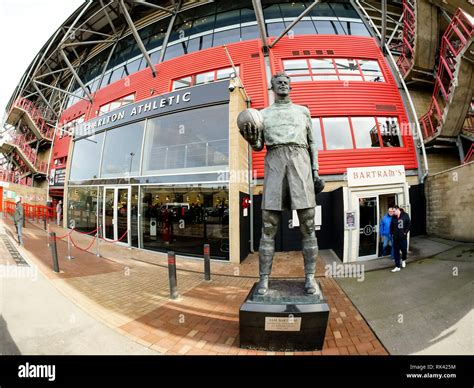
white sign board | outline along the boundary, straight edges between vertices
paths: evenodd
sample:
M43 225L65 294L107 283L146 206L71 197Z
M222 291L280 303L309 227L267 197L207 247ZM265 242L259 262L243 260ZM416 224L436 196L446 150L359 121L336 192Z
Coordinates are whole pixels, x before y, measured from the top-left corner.
M406 181L405 170L404 166L379 166L375 167L347 168L347 179L349 187L363 186L382 185L398 183L403 183Z
M319 231L322 224L322 207L318 205L315 209L315 229ZM299 227L300 225L297 212L296 210L292 210L292 227Z

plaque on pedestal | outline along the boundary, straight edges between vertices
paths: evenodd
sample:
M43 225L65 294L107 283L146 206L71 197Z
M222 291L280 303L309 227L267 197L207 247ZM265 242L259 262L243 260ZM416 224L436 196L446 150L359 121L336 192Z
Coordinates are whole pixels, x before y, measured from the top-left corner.
M240 348L274 351L305 351L322 350L329 314L329 307L321 294L307 295L304 290L304 282L288 280L275 280L269 282L268 292L264 295L259 295L257 291L257 283L255 283L240 309L239 317L240 331Z

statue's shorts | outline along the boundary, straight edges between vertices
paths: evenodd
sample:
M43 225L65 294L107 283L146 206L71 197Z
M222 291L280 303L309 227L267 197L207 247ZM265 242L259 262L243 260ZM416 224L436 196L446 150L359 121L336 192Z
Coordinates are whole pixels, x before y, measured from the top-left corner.
M265 166L264 189L262 207L263 210L294 210L312 208L316 206L314 187L310 156L307 148L290 145L286 145L268 149L265 158Z

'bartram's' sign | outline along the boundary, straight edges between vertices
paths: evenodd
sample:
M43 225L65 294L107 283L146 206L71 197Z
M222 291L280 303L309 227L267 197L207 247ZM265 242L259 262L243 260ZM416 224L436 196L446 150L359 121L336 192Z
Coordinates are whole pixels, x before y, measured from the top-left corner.
M399 183L403 183L406 181L405 170L404 166L383 166L371 167L349 168L347 170L347 179L349 187L362 186L381 185Z

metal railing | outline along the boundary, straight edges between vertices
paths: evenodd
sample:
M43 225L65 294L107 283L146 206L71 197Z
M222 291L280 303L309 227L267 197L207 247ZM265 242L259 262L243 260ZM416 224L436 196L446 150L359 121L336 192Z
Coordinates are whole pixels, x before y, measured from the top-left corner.
M457 66L461 58L463 50L469 43L474 34L474 26L462 10L458 9L443 35L441 42L440 57L436 77L434 90L432 95L431 102L428 112L419 119L420 123L423 129L423 136L425 140L430 140L437 136L440 132L443 124L443 113L450 100L450 96L454 91L457 85L457 78L455 74Z
M35 105L33 102L22 97L19 97L15 102L12 108L16 107L23 110L28 113L33 122L36 126L43 137L50 140L53 139L54 129L46 123L41 112Z
M37 154L35 150L31 147L28 144L27 138L23 134L19 134L12 137L12 139L6 142L16 146L21 152L24 158L26 158L34 168L38 172L46 174L47 170L47 162L37 161Z
M402 27L402 42L401 53L397 61L397 65L404 77L407 75L412 68L414 63L416 34L416 24L417 20L416 17L415 0L403 0Z

